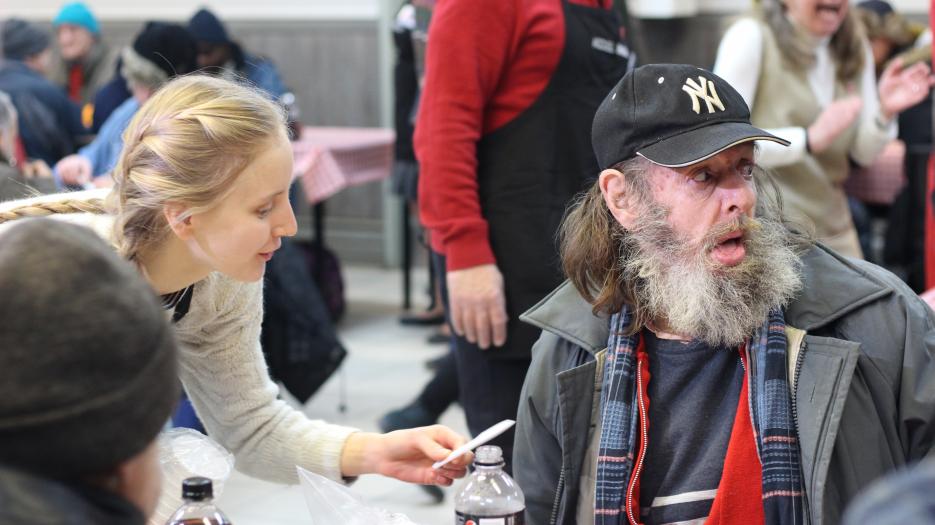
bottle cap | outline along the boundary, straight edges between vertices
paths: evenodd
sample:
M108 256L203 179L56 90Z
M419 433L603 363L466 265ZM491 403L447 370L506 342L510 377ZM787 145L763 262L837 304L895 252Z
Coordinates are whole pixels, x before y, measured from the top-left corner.
M182 481L182 498L187 500L200 501L213 498L213 487L211 479L204 477L189 477Z
M487 445L476 448L474 464L482 466L495 466L504 464L504 461L502 457L502 451L499 446L488 445Z

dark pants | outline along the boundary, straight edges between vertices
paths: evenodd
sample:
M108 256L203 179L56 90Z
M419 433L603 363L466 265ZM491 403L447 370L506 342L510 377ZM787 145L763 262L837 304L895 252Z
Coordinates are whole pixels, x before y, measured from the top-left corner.
M441 361L432 378L426 385L418 396L417 403L434 415L436 421L451 404L458 401L458 376L454 352L450 349Z
M454 351L459 387L459 399L464 410L469 430L472 435L476 435L504 419L516 419L521 391L530 362L529 358L523 359L498 359L495 349L485 351L461 337L454 335ZM512 456L514 433L513 428L487 443L498 446L502 449L507 472L512 473ZM433 252L432 261L439 276L442 299L446 306L446 316L449 312L444 256Z

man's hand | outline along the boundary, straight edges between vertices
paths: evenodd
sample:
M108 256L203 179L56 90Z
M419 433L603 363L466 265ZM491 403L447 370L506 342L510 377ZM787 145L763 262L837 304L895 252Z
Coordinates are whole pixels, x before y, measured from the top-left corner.
M92 167L90 162L87 158L77 154L72 154L62 159L56 164L55 169L63 183L67 185L78 186L82 186L91 181L92 171Z
M450 316L454 331L482 349L486 349L492 346L502 346L506 341L506 326L508 318L506 311L503 278L495 264L487 264L479 266L453 271L447 273L447 283L449 298Z
M935 81L927 64L921 62L905 68L902 58L898 58L890 62L882 73L878 83L878 90L880 101L880 107L883 118L890 120L899 113L917 104L927 97L930 90Z
M41 159L34 160L23 163L22 170L23 175L26 179L39 178L48 178L52 177L52 172L48 165Z
M839 135L847 129L858 117L862 107L862 99L857 95L851 95L834 101L826 107L814 122L808 127L807 134L809 149L812 154L821 153L827 149Z

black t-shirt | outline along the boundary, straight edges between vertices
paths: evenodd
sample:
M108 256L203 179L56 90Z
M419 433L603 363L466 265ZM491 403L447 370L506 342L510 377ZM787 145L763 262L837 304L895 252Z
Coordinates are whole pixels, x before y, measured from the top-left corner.
M641 520L647 525L688 521L707 517L717 491L742 386L744 372L737 349L715 348L695 341L687 342L659 339L647 330L644 334L651 378L647 386L649 399L649 432L647 453L640 481Z

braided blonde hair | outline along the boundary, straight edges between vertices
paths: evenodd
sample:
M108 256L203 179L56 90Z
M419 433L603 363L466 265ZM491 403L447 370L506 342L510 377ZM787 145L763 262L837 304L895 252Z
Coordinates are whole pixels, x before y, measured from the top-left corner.
M58 214L79 213L83 212L87 213L102 214L106 213L105 200L100 198L82 199L71 198L57 201L41 201L33 202L7 210L0 209L0 224L17 219L29 217L41 217Z
M0 222L21 217L79 212L110 213L115 216L114 241L120 253L129 260L137 260L143 250L161 241L170 232L164 213L165 205L173 202L187 209L183 218L209 210L232 191L236 179L248 164L278 137L287 138L285 113L281 107L255 88L214 77L195 75L175 78L157 91L135 115L123 135L124 146L112 174L115 184L105 201L69 199L52 202L32 203L0 213Z

